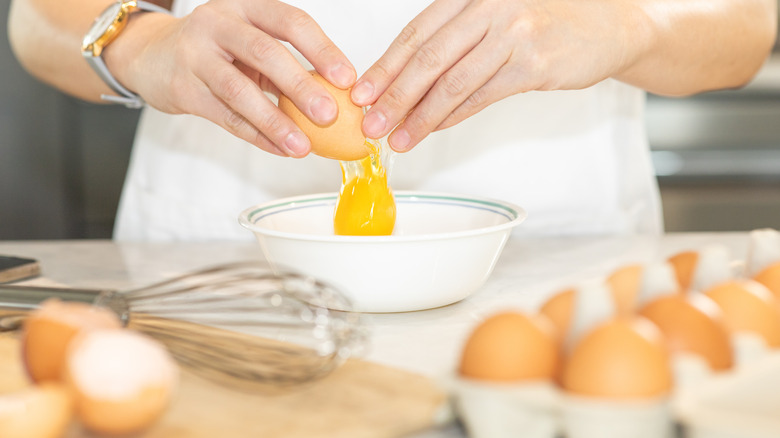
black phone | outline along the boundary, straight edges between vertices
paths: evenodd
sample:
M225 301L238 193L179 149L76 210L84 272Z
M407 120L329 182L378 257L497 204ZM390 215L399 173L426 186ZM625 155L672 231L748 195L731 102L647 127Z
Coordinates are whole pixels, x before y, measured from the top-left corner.
M10 256L6 256L0 255L0 283L6 283L40 275L40 266L37 260L29 258Z

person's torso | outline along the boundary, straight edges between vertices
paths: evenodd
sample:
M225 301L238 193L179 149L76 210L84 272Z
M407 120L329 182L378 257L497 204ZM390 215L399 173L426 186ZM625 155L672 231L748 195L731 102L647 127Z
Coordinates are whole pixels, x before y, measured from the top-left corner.
M529 217L517 233L542 234L657 232L661 229L659 209L646 143L643 120L644 92L611 79L584 90L528 93L513 96L496 103L454 127L430 135L410 153L396 154L390 180L393 188L482 195L514 202L528 210ZM172 116L147 108L140 124L116 238L252 238L236 224L235 217L244 207L281 197L338 190L341 178L338 162L313 156L300 160L276 157L259 150L234 137L212 123L193 116ZM305 0L287 2L307 11L355 66L360 75L376 60L400 31L428 3L419 1L369 2L354 0ZM200 2L177 0L174 11L180 15L188 12ZM167 217L178 216L178 227L163 225Z

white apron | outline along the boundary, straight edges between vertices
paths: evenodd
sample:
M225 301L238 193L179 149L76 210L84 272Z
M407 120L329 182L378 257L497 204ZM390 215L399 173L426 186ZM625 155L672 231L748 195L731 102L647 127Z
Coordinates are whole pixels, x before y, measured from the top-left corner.
M478 195L514 202L527 210L529 219L516 230L516 234L533 235L658 233L662 231L659 195L648 151L643 112L645 92L611 79L584 90L527 93L502 100L454 127L432 134L410 152L396 155L390 181L393 190L409 189ZM287 196L337 191L341 180L339 163L312 155L301 160L274 156L245 143L204 119L187 115L169 115L146 107L139 124L115 229L115 239L157 241L180 240L253 239L252 234L238 225L237 214L251 205ZM357 0L300 0L287 2L306 10L352 62L360 75L381 55L401 29L429 3L416 0L373 1ZM190 12L201 0L176 0L173 10L178 16Z

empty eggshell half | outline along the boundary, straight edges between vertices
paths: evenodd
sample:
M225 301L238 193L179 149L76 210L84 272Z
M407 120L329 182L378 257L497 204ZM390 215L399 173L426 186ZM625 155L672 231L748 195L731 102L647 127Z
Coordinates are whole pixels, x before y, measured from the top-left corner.
M149 337L130 330L96 330L85 333L74 340L68 352L66 379L73 391L77 417L86 428L96 433L111 434L125 434L138 432L147 428L160 418L169 404L178 379L178 369L163 345Z
M0 437L7 438L57 438L63 435L72 418L73 403L67 388L62 384L50 382L47 382L9 394L0 395Z
M115 328L122 327L117 315L107 309L83 303L73 302L66 302L56 299L50 299L45 301L34 311L29 314L25 320L21 336L22 356L26 370L34 382L51 381L59 381L62 376L66 353L69 344L79 333L96 329Z
M349 89L340 89L334 86L316 72L311 72L315 80L324 86L333 97L338 106L338 114L336 120L330 124L325 126L316 125L304 114L294 104L286 95L280 95L278 106L281 111L293 120L310 140L313 153L326 158L344 161L352 161L361 159L369 155L370 151L366 144L366 137L362 132L363 108L354 104L351 100Z

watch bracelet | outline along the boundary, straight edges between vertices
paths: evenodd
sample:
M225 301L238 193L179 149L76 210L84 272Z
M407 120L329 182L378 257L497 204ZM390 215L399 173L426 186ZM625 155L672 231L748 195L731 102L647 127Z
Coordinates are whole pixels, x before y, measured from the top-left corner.
M122 85L113 75L108 69L101 55L94 57L87 57L88 62L100 77L117 95L101 94L100 98L105 101L120 104L132 109L137 109L141 108L145 105L145 101L136 93L131 91ZM131 15L137 12L155 12L171 14L169 10L150 2L142 0L135 0L137 9L129 13ZM123 4L127 2L120 0L117 2Z

